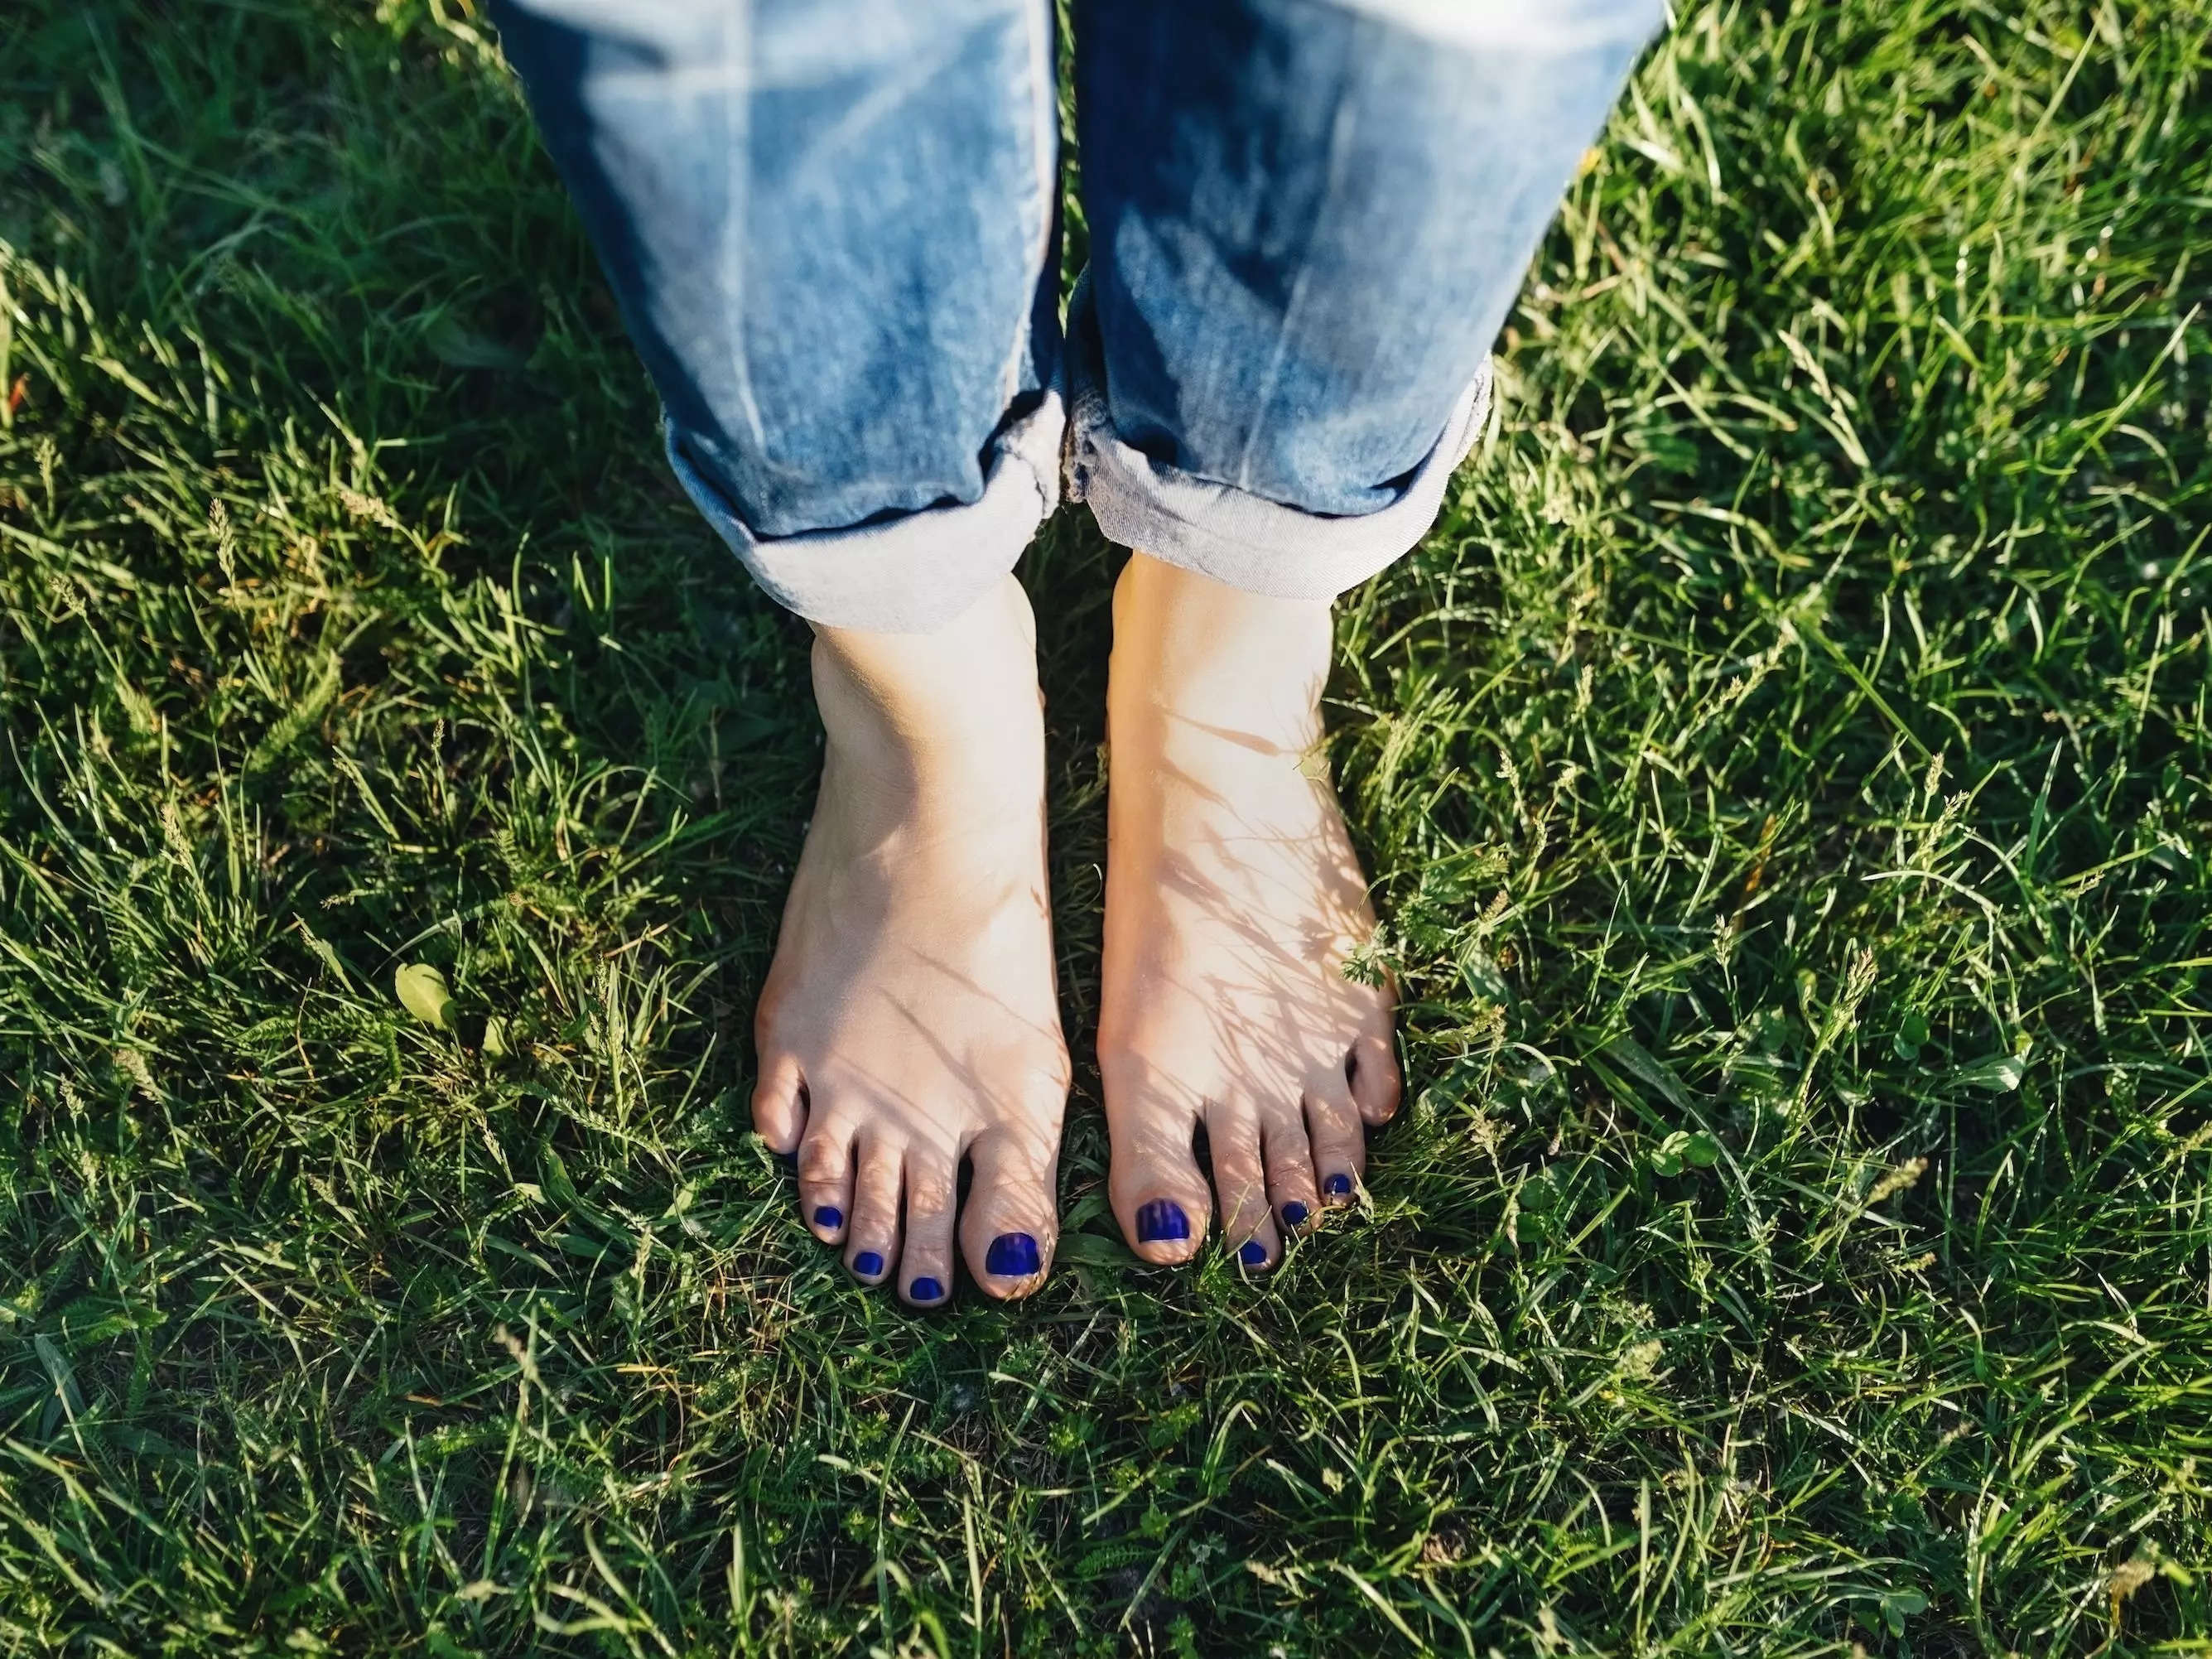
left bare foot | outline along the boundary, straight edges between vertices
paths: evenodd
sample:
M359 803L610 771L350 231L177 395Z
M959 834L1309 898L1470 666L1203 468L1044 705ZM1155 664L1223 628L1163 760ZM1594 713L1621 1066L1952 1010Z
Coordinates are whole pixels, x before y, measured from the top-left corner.
M1140 1257L1170 1264L1196 1255L1217 1203L1225 1240L1255 1269L1279 1260L1283 1231L1307 1224L1322 1206L1351 1203L1364 1169L1364 1127L1394 1116L1401 1095L1389 991L1346 979L1344 964L1375 926L1364 881L1322 758L1319 699L1332 647L1328 606L1248 594L1136 553L1117 586L1109 696L1109 845L1098 1052L1112 1146L1110 1197L1125 1234ZM1212 1192L1194 1156L1194 1133L1203 1123L1211 1152Z

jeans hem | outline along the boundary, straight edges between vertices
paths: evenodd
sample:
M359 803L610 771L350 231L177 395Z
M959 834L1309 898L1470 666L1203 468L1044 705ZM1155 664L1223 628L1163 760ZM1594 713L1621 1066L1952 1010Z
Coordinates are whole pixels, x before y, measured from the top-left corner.
M1396 500L1370 514L1333 516L1304 511L1162 463L1121 441L1111 422L1085 279L1071 305L1065 356L1072 389L1066 499L1086 502L1108 540L1244 591L1290 600L1327 601L1372 577L1413 549L1433 525L1452 474L1470 452L1488 419L1493 382L1486 358L1454 407L1437 442L1402 482Z
M667 459L688 495L770 599L810 622L826 626L902 633L931 633L953 621L1014 567L1042 520L1058 506L1065 410L1058 388L1048 386L1034 408L1005 422L993 440L981 495L973 502L939 505L873 524L771 538L757 537L739 518L726 495L701 475L684 453L676 425L663 417Z

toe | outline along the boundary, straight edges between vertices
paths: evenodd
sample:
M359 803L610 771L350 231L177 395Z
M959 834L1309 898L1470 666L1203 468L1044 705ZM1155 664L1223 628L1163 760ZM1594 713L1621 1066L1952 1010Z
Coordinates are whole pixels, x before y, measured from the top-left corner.
M924 1308L942 1305L948 1300L953 1281L951 1266L956 1203L956 1177L951 1161L910 1151L906 1172L904 1231L900 1268L902 1298L913 1305Z
M864 1282L875 1283L887 1276L898 1261L900 1243L898 1227L903 1164L902 1147L866 1136L862 1138L845 1253L848 1269Z
M988 1294L1004 1299L1028 1295L1044 1281L1056 1236L1053 1160L1001 1130L980 1136L969 1151L974 1179L959 1225L963 1255L975 1281Z
M1195 1105L1146 1086L1116 1093L1109 1083L1111 1156L1109 1196L1127 1242L1141 1259L1160 1265L1176 1265L1194 1258L1203 1243L1212 1206L1210 1191L1194 1156L1193 1142L1198 1118Z
M1260 1268L1271 1265L1279 1254L1279 1241L1270 1214L1261 1148L1261 1118L1256 1106L1247 1099L1211 1103L1206 1117L1214 1191L1220 1214L1223 1240L1246 1267Z
M1321 1200L1310 1138L1302 1115L1286 1108L1264 1119L1261 1131L1268 1200L1279 1228L1285 1232L1297 1231L1310 1224L1320 1212Z
M1346 1083L1362 1120L1371 1127L1389 1121L1398 1112L1401 1091L1401 1076L1391 1040L1387 1035L1367 1034L1357 1040L1346 1055Z
M787 1158L796 1152L804 1137L808 1118L806 1091L802 1073L795 1058L786 1054L765 1061L751 1099L751 1117L757 1133L774 1152Z
M816 1236L826 1243L838 1243L844 1238L853 1205L853 1132L848 1125L824 1121L810 1130L799 1150L799 1193L802 1216Z
M1322 1201L1328 1207L1352 1203L1364 1164L1363 1121L1347 1088L1340 1085L1308 1091L1304 1100L1304 1114Z

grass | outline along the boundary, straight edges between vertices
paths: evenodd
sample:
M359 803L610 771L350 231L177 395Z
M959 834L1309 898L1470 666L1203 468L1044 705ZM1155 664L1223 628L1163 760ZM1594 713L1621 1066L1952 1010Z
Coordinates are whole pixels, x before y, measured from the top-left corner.
M1218 1258L1182 1275L1139 1268L1103 1208L1104 1138L1088 1057L1102 856L1099 697L1111 552L1064 516L1024 564L1043 622L1066 1018L1079 1043L1059 1276L1031 1304L916 1319L845 1281L744 1124L749 1021L816 763L799 629L749 589L664 474L641 375L469 0L17 0L0 18L0 1644L7 1653L803 1654L2212 1654L2212 671L2209 13L2203 3L1700 4L1650 54L1540 257L1502 349L1504 411L1424 548L1343 606L1336 759L1382 898L1416 1107L1376 1145L1370 1202L1253 1284ZM439 966L459 1002L453 1033L416 1021L392 992L407 962Z

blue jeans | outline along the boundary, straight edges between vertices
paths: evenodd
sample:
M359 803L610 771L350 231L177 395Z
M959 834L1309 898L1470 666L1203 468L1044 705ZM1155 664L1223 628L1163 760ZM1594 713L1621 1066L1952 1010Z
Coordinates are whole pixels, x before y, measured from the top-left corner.
M925 631L951 619L1006 573L1063 493L1087 501L1108 538L1240 587L1283 597L1328 599L1376 573L1419 540L1488 411L1488 354L1539 240L1662 10L1662 0L1076 0L1076 103L1091 262L1061 323L1057 283L1057 96L1050 0L495 0L501 35L664 403L668 456L688 491L772 597L816 623Z

